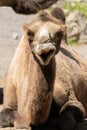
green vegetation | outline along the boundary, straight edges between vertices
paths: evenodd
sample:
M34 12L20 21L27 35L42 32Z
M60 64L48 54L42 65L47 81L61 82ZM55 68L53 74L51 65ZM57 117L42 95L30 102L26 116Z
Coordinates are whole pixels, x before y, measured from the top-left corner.
M67 15L68 15L73 11L77 10L81 13L83 17L87 19L87 2L81 2L83 3L79 2L75 2L71 3L72 2L66 2L63 7L65 10L68 10L66 14ZM79 45L78 41L73 40L72 38L68 38L68 43L71 45L75 45L73 44Z
M69 10L67 16L71 11L76 10L80 11L80 13L81 13L83 17L87 18L87 3L85 2L86 3L74 2L73 6L69 1L68 4L67 2L64 6L64 10L65 9Z
M74 40L73 40L70 38L66 39L68 40L68 44L71 45L79 45L78 41Z

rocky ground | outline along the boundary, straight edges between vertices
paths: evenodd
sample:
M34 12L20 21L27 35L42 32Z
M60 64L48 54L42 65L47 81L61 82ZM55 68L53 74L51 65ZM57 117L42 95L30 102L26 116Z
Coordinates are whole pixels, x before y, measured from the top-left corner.
M1 9L0 7L0 85L1 87L3 82L3 78L5 75L12 58L16 48L22 35L22 27L23 23L25 23L31 21L34 17L34 15L29 15L27 16L23 15L19 15L13 12L13 10L9 8L2 7ZM80 46L72 46L72 48L76 51L82 56L86 58L87 58L87 45L84 45ZM84 123L77 125L77 126L76 130L87 130L87 122L84 122ZM13 130L9 128L7 129L5 130ZM2 129L0 129L0 130L4 130Z

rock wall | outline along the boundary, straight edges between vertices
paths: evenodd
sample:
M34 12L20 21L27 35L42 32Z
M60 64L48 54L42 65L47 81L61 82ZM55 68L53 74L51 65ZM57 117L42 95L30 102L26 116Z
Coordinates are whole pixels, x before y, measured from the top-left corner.
M76 40L80 43L87 43L87 20L84 18L82 16L80 12L76 10L77 11L73 11L72 14L71 12L69 16L67 16L66 25L67 23L68 37L71 38L72 40Z

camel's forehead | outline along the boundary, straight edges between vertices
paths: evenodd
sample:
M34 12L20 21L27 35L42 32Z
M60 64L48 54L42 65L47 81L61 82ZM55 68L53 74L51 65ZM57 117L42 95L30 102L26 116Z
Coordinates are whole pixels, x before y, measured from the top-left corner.
M63 23L59 20L54 17L50 14L45 11L42 11L39 15L34 18L32 22L31 20L31 23L29 25L31 28L38 29L44 26L46 26L46 28L50 28L51 29L60 27Z
M31 30L33 32L35 33L33 34L40 34L37 36L41 36L39 37L46 35L48 35L48 33L53 34L54 36L55 32L62 30L64 33L65 29L64 30L65 26L60 20L58 20L51 15L46 13L47 14L41 14L41 15L36 17L32 22L28 24L27 28Z
M38 34L39 32L39 37L44 37L42 36L48 35L48 30L44 27L43 27L39 29Z
M62 28L62 24L58 24L54 22L50 21L44 22L40 20L37 21L33 23L31 23L29 27L32 31L37 32L37 31L40 32L40 36L44 34L45 32L46 34L48 30L51 34L51 32L56 32L56 31L61 29Z

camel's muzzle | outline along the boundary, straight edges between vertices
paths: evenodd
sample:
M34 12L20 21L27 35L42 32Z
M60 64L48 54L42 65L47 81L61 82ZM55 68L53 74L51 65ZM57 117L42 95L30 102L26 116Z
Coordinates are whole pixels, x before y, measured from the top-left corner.
M37 45L36 55L38 59L39 59L42 64L47 65L52 58L55 54L56 50L55 46L51 43L46 43L42 44L38 46Z

